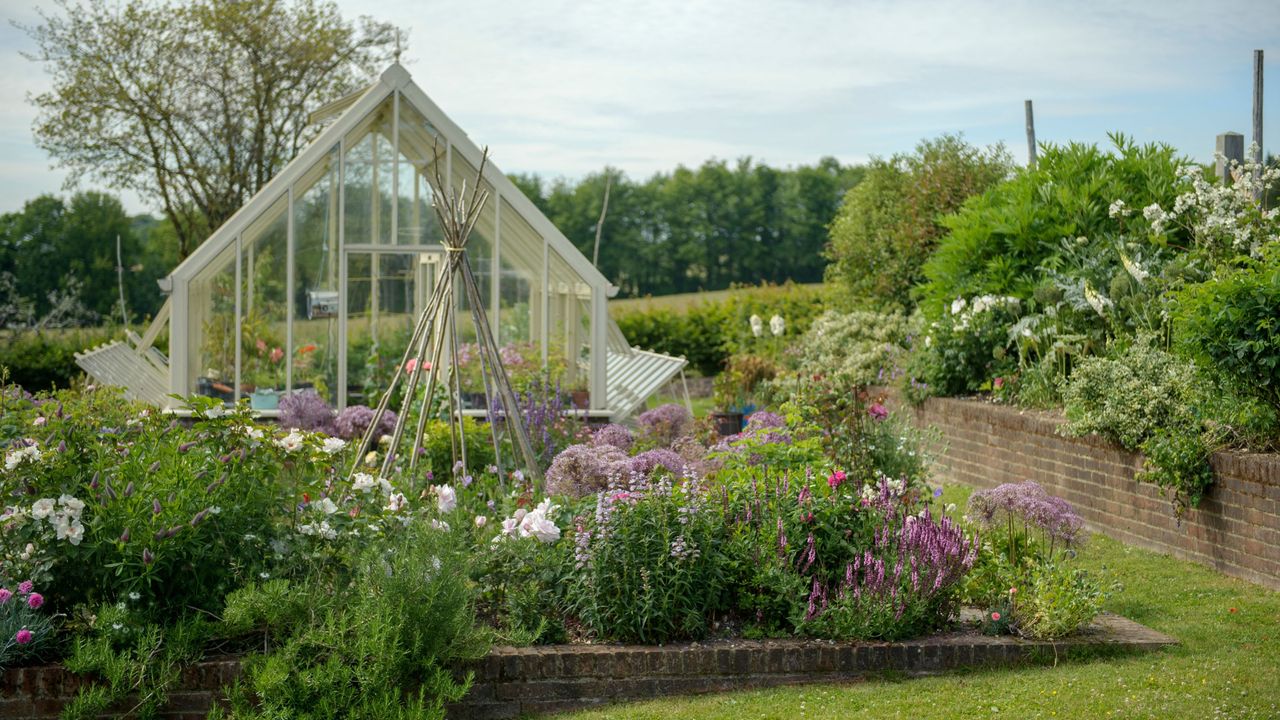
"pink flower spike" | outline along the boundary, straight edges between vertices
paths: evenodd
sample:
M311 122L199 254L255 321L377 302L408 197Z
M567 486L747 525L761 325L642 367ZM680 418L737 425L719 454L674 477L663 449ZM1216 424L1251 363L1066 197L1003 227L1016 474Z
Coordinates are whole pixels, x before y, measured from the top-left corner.
M38 593L31 593L27 601L28 606L33 610L38 609L44 604L44 599L42 595Z
M18 586L18 595L25 595L31 593L34 587L32 580L27 580L22 582Z
M27 628L21 628L15 635L16 644L23 645L29 644L33 638L32 634Z
M6 603L12 597L13 593L6 588L0 588L0 604Z

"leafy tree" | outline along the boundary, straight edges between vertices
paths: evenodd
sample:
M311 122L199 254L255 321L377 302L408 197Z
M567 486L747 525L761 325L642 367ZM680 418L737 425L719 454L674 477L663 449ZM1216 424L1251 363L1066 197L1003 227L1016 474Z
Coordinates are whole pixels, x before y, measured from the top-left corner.
M827 269L827 279L844 287L856 304L908 308L912 306L911 289L923 279L922 266L946 231L939 218L958 209L966 199L983 191L1009 174L1013 161L1001 144L982 150L951 134L919 143L914 152L871 161L864 180L849 192L832 224L827 255L831 262Z
M137 320L156 311L161 300L156 280L166 274L171 265L171 257L150 248L158 243L172 249L172 235L158 235L156 230L168 222L128 217L118 199L100 192L77 193L69 202L48 194L27 202L22 211L0 215L0 274L6 277L0 284L0 312L6 325L75 324L100 320L119 321L120 276L117 270L117 237L124 266L123 278L126 302L131 318Z
M40 113L34 127L37 143L70 172L72 182L89 175L118 188L133 190L158 204L173 227L179 257L185 257L212 229L222 224L319 132L308 120L308 111L367 82L376 68L390 56L395 29L363 17L354 23L342 19L335 3L324 0L193 0L177 3L160 0L58 0L59 13L42 14L42 24L24 28L40 49L29 58L43 64L52 76L52 89L32 98Z

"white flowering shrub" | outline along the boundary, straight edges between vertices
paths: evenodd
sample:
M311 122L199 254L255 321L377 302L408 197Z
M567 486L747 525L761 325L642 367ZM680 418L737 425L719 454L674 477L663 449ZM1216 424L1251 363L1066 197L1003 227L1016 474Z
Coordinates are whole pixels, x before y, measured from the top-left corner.
M897 366L905 352L903 347L911 333L909 320L899 313L880 313L872 311L854 311L845 313L829 309L813 323L799 345L799 372L803 375L821 374L839 376L856 385L886 384L896 379L900 372Z

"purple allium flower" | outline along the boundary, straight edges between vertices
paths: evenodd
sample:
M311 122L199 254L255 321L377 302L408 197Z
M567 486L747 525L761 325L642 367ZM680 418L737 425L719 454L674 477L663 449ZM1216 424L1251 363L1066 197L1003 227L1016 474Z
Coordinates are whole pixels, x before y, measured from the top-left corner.
M593 434L592 442L596 445L610 445L625 452L630 450L634 441L631 431L624 426L611 423L602 427Z
M782 428L786 426L786 421L784 417L776 413L760 410L747 417L747 428L752 431L767 428Z
M686 465L684 459L677 453L669 449L660 448L643 452L632 458L629 463L629 468L632 473L644 476L651 476L659 467L664 468L675 477L680 477L684 472Z
M356 440L361 438L373 419L375 411L368 407L361 405L355 405L347 408L338 414L333 424L335 433L340 437L347 440ZM396 414L388 409L383 414L373 437L375 442L383 436L393 432L396 421Z
M1006 483L991 489L974 492L969 498L968 512L974 519L985 527L990 528L1012 517L1023 521L1043 531L1051 542L1070 546L1084 541L1083 520L1066 500L1049 495L1038 483L1028 481L1021 483Z
M636 418L644 435L662 445L670 445L678 438L686 434L692 422L692 418L687 409L679 404L665 404L643 413Z
M316 431L331 435L335 434L334 429L335 412L315 390L308 389L286 395L279 400L279 425L284 428L295 428L307 431Z
M576 444L568 447L556 456L546 474L547 489L549 494L578 498L604 490L612 479L624 474L631 459L624 452L610 445L598 446Z

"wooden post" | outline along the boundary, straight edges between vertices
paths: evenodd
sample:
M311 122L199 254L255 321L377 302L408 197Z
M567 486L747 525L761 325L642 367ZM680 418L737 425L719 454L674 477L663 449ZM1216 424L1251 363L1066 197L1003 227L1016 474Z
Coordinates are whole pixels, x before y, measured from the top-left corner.
M1262 195L1261 175L1264 155L1263 150L1263 50L1257 49L1254 54L1253 112L1252 116L1253 124L1252 148L1253 159L1256 166L1254 195L1256 199L1261 199Z
M1216 144L1216 160L1215 177L1225 184L1231 182L1231 176L1232 162L1239 163L1243 162L1244 150L1243 135L1234 131L1217 135Z
M1025 104L1026 128L1028 147L1028 167L1035 168L1037 161L1037 153L1033 114L1033 105L1032 100L1026 99Z

